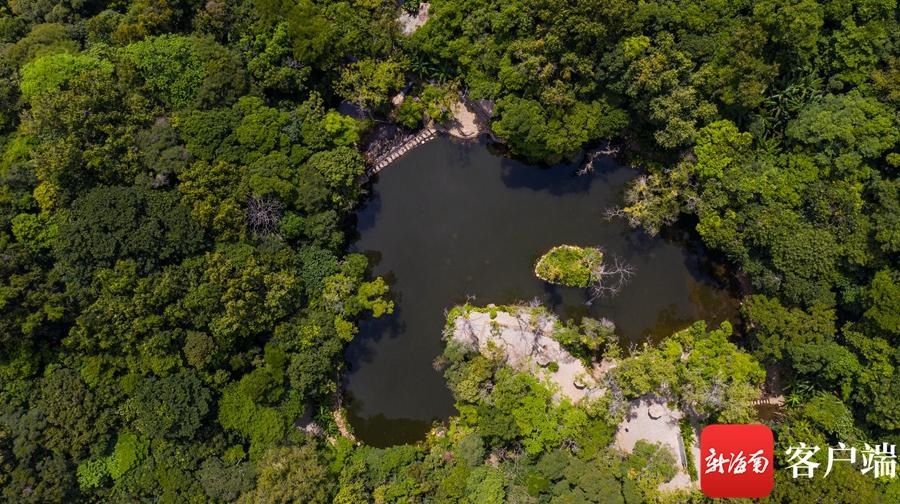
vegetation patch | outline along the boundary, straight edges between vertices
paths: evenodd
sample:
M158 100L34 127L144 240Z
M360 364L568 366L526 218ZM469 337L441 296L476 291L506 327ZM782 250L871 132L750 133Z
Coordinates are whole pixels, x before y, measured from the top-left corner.
M571 2L555 10L550 2L441 0L420 11L420 0L403 1L409 12L428 12L428 21L408 37L397 30L398 2L243 0L225 2L20 0L0 6L0 402L0 502L479 502L699 502L700 494L662 499L656 490L672 464L657 449L643 445L627 456L609 445L631 400L666 393L678 408L705 422L756 422L754 407L769 367L783 370L786 407L771 424L783 446L811 443L823 447L812 460L821 465L834 442L895 444L900 434L900 225L900 65L895 2L815 2L811 1L687 2L689 15L665 2ZM732 343L730 325L708 331L702 323L621 356L608 323L550 324L536 305L523 313L523 323L553 329L552 337L579 358L616 358L608 393L591 404L554 401L545 383L494 358L448 342L443 368L460 414L416 446L370 447L294 429L307 410L328 434L338 432L333 415L346 349L360 318L392 313L387 282L372 276L366 256L347 253L349 219L363 195L365 129L390 118L408 128L450 120L460 91L471 101L490 98L490 129L514 157L545 163L572 161L596 144L577 174L590 174L596 157L623 149L630 163L643 167L624 193L624 205L605 212L653 235L686 216L708 249L729 259L753 289L740 306L747 333ZM791 479L781 470L771 502L900 502L900 484L863 473L852 464L837 464L829 477ZM589 300L617 293L634 272L622 258L576 247L559 247L535 271L548 282L587 286ZM582 260L587 252L597 255L594 270ZM491 311L465 306L452 314Z
M551 283L575 287L588 287L595 279L594 271L602 264L603 254L599 249L592 247L581 247L570 245L561 245L553 248L542 256L538 261L535 267L535 273L538 278Z

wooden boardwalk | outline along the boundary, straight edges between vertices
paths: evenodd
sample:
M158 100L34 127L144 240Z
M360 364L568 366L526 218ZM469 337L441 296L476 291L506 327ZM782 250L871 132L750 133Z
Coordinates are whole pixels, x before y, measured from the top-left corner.
M785 402L785 399L783 395L773 396L768 395L752 401L751 403L753 406L768 405L783 406Z
M368 175L373 175L378 173L384 168L401 157L414 148L427 142L435 138L438 132L434 127L428 126L406 140L404 142L383 155L378 157L372 164L368 171Z

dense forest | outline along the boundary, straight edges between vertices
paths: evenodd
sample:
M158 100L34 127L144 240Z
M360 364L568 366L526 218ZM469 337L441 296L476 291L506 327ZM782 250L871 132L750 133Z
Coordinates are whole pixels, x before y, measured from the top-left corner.
M624 359L612 379L625 399L664 389L707 421L752 421L749 401L770 369L782 377L788 401L773 426L779 444L900 443L900 28L895 0L644 0L433 0L427 24L405 36L396 20L402 10L416 11L419 3L384 0L5 0L0 5L0 498L9 502L590 502L701 501L699 494L660 495L656 486L671 477L673 460L648 443L626 456L608 447L618 419L611 399L588 409L554 401L543 383L449 344L441 361L460 413L419 444L380 449L354 444L341 435L334 416L345 347L360 317L378 317L394 310L385 280L370 276L366 257L347 253L352 211L365 195L363 140L377 121L392 121L410 128L447 117L447 102L458 93L496 103L492 129L513 156L537 163L575 159L583 149L612 138L644 173L629 189L620 217L653 233L688 215L701 239L753 285L741 308L746 335L730 341L731 327L709 328L701 323ZM793 480L778 474L774 502L899 502L900 480L880 480L840 465L827 479ZM568 327L566 344L588 359L616 350L585 323ZM698 399L713 382L731 396L712 404ZM404 87L411 98L394 107L390 98ZM337 112L342 101L365 113L351 116ZM308 418L326 432L296 428Z

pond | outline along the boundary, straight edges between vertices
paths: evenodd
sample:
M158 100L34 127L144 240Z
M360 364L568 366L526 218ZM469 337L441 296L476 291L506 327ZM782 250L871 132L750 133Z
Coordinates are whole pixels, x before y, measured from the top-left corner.
M360 440L377 447L421 440L434 421L446 419L455 413L452 398L441 373L432 368L434 359L443 351L441 333L445 320L445 310L470 298L477 305L513 303L538 297L564 319L586 316L612 319L623 346L663 338L699 319L716 324L725 319L736 320L737 301L698 241L685 229L670 230L666 236L651 237L620 219L606 220L604 210L621 204L626 183L638 174L610 159L597 160L594 174L577 177L575 165L536 167L493 154L484 143L461 144L445 137L417 148L381 172L372 188L372 194L357 214L358 236L353 249L371 257L374 274L386 277L396 304L394 315L361 322L359 334L345 352L348 369L344 383L351 424ZM588 303L586 290L548 285L533 276L534 262L551 247L562 243L602 247L608 257L615 254L634 267L635 275L616 297Z

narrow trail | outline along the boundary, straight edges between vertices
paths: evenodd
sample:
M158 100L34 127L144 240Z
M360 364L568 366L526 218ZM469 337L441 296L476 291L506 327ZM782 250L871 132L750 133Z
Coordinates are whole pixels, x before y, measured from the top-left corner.
M359 444L350 426L347 416L347 412L343 405L343 395L341 390L339 387L335 392L333 398L334 402L332 410L332 417L338 429L340 435L355 444ZM335 439L329 438L331 445L335 443Z
M333 412L333 418L338 428L339 434L355 444L357 441L349 426L349 423L346 417L346 413L341 409L335 409Z

